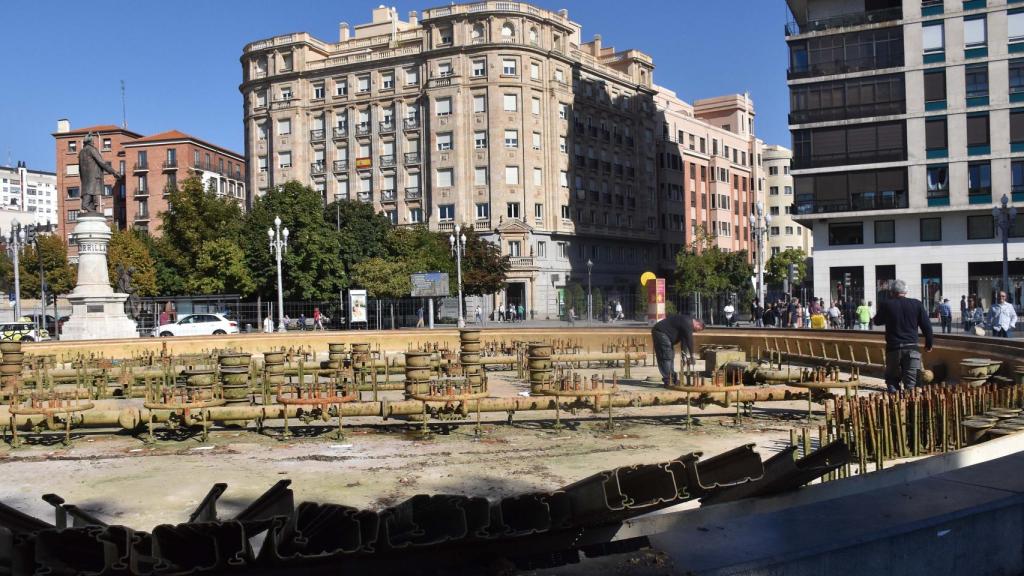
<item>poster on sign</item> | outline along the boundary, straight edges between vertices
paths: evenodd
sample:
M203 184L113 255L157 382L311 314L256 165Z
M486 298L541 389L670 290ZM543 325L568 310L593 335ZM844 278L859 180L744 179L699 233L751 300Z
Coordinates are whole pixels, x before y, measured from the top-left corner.
M648 313L648 321L652 322L656 322L666 317L666 306L665 302L666 290L665 278L655 278L647 281L645 285L647 289Z
M349 299L351 323L367 323L367 291L364 289L354 289L349 291Z

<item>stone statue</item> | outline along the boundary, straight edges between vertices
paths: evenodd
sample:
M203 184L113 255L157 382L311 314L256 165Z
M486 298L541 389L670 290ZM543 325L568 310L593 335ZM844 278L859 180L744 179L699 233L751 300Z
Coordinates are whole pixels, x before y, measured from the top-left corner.
M103 177L105 172L118 177L122 176L108 163L104 160L93 144L93 133L89 133L84 140L82 149L79 154L79 175L81 183L81 211L87 215L102 215L101 198L104 191Z
M135 271L135 267L125 267L122 263L118 263L116 269L117 278L116 283L116 292L129 295L125 303L125 313L134 319L138 319L141 311L141 303L139 298L135 293L136 289L132 284L132 276Z

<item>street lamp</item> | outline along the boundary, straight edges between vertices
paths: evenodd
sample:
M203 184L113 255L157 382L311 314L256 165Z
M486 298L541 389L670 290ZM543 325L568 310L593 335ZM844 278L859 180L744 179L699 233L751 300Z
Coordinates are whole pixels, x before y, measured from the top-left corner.
M754 206L755 210L753 214L749 215L749 219L753 234L756 236L757 246L757 296L759 305L763 310L764 304L764 287L763 283L764 261L763 255L764 245L764 237L768 234L771 221L771 216L764 213L762 201L757 201Z
M1002 260L1002 284L1001 289L1006 292L1008 296L1012 294L1009 283L1008 274L1008 238L1016 217L1017 211L1015 207L1009 206L1009 199L1005 193L1001 199L1001 207L992 207L992 214L996 225L1001 232L1003 253Z
M25 231L17 220L13 220L10 234L8 238L8 248L13 262L14 280L14 295L15 299L14 316L16 321L21 318L20 285L20 267L19 262L21 249L25 243Z
M275 217L274 222L275 228L268 228L268 235L270 248L272 252L276 254L277 278L278 312L278 332L286 332L286 327L284 322L283 303L282 270L282 254L287 250L289 231L287 227L281 230L281 218Z
M587 298L588 300L587 304L588 312L588 324L592 324L592 318L593 320L592 311L592 272L593 264L592 260L588 259L587 263L588 273L588 294Z
M461 267L461 261L466 242L466 236L461 233L461 226L457 224L454 229L454 233L449 236L450 247L457 260L458 309L458 328L465 328L465 322L463 312L463 289Z

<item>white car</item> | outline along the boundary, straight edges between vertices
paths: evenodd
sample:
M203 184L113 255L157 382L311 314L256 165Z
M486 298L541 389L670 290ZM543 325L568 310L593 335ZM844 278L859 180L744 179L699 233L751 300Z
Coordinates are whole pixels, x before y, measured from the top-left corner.
M175 323L160 325L153 332L153 336L163 337L176 336L221 335L239 333L237 321L231 320L220 314L193 314L185 316Z

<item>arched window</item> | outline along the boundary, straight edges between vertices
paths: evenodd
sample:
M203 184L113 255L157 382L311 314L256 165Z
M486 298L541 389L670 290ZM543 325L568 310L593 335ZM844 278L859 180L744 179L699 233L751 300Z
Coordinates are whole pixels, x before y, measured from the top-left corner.
M504 39L511 39L514 34L514 27L510 23L506 23L502 25L501 34Z
M531 27L529 34L529 40L531 44L536 45L539 43L539 37L537 28Z
M475 40L484 38L484 26L479 23L473 25L471 34L471 38Z

